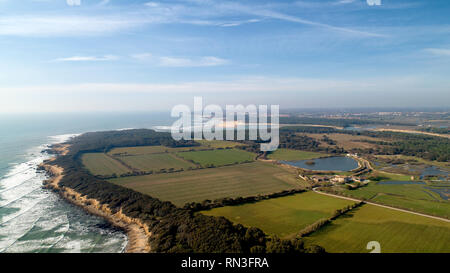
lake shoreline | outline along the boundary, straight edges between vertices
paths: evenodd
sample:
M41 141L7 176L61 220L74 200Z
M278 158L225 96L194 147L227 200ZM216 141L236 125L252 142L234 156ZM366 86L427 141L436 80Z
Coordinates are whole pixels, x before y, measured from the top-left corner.
M332 174L342 172L352 172L350 173L356 172L363 167L359 159L352 156L332 155L330 156L325 156L308 160L299 160L295 161L281 160L276 161L281 164L293 167L297 169L299 169L306 173L325 174ZM350 158L354 160L357 164L358 165L354 168L347 170L334 170L316 169L308 168L297 165L295 164L301 162L305 162L306 165L308 165L308 161L312 161L325 159L329 159L331 158ZM311 165L312 166L316 166L316 163Z
M131 218L125 215L120 211L113 213L107 204L101 204L97 199L89 199L85 196L68 187L61 187L59 183L63 177L64 170L62 167L52 164L56 157L66 155L69 151L69 145L65 145L58 144L53 146L50 150L55 156L51 159L45 161L39 166L45 170L50 178L43 182L43 187L51 190L57 193L65 200L83 209L90 214L101 217L108 221L111 225L124 231L127 236L127 243L124 253L149 253L151 250L149 243L149 238L151 235L147 225L143 224L139 219Z

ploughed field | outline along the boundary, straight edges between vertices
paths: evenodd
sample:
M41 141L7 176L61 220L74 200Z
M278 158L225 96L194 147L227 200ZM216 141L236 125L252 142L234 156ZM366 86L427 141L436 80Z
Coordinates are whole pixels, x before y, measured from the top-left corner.
M208 149L208 147L202 146L184 147L174 148L162 146L139 146L135 147L127 147L115 148L108 152L109 155L114 156L140 155L147 154L173 153L175 153L185 151L203 150Z
M198 151L188 152L181 152L176 155L186 160L205 167L213 165L214 166L221 166L233 164L237 164L245 162L250 162L254 160L255 154L248 152L240 150L234 149L227 149L223 150Z
M116 148L106 153L88 153L83 155L82 159L83 163L92 174L106 176L114 174L118 176L129 173L138 172L156 172L179 171L200 167L221 166L254 161L255 154L241 150L228 148L224 149L223 147L236 146L236 143L226 144L215 141L208 146L205 144L201 146L190 147L172 148L161 146L152 146L132 147ZM209 146L220 147L217 149L213 149Z
M398 253L427 252L446 253L450 252L450 223L442 221L408 213L366 204L338 218L306 238L307 242L321 245L329 252L347 252L366 253L371 251L366 249L367 243L375 240L381 244L381 253L400 252Z
M162 146L149 146L116 148L106 153L91 153L83 155L82 160L87 169L93 174L102 176L111 182L149 195L181 206L188 202L201 202L205 200L212 200L229 197L243 197L269 194L306 186L306 182L297 178L296 172L292 169L280 167L270 163L254 162L255 154L234 148L238 143L222 141L214 141L212 142L201 142L201 146L176 148L170 148Z
M306 192L289 196L265 200L254 203L232 206L218 208L201 212L206 215L217 216L224 216L230 220L250 227L252 226L260 228L267 233L285 238L294 237L299 231L308 226L321 219L330 217L337 209L341 209L355 202L322 195L312 192Z
M130 173L134 171L158 171L172 169L176 170L192 168L196 167L196 165L177 157L171 153L127 155L118 155L114 156L102 153L89 153L83 155L82 159L83 163L92 174L97 175L115 175L119 176L123 174Z
M188 162L172 154L165 153L161 154L147 154L132 156L124 156L120 157L121 162L135 169L142 171L160 171L166 169L182 170L196 167L196 165L190 162Z
M248 163L217 168L211 168L180 172L157 174L142 176L123 177L109 180L111 182L149 195L165 201L170 201L176 205L181 206L189 202L201 202L208 199L213 200L226 197L241 197L263 195L282 191L302 187L302 182L297 178L295 172L272 164L259 162Z
M300 179L295 169L255 160L255 154L238 149L240 143L221 141L200 141L200 146L175 148L160 146L149 146L116 148L106 153L88 153L83 155L82 162L91 173L111 182L181 206L187 203L208 200L264 195L291 189L308 187L308 183ZM305 237L306 242L323 246L330 252L370 252L365 248L369 241L380 241L382 252L450 252L450 224L444 221L366 204L339 217L317 231ZM354 203L353 201L323 195L312 192L307 192L290 196L268 199L253 203L224 207L202 212L207 215L223 216L237 223L260 228L267 233L285 238L293 238L303 229L322 219L328 218L338 210ZM370 174L382 182L372 182L366 186L352 191L340 186L334 187L345 195L443 217L449 217L450 206L448 202L448 181L419 183L411 180L410 175L390 173L376 170ZM277 160L307 160L324 156L326 154L285 149L279 149L267 157ZM403 183L385 183L388 181L406 181Z
M118 175L130 172L132 170L115 159L103 153L87 153L82 156L82 161L84 165L92 174L97 175L109 175L116 174Z

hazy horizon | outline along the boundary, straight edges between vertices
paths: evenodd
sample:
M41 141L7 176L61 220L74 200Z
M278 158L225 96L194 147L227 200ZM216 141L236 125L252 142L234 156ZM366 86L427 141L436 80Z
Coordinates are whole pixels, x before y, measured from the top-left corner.
M203 96L205 104L278 104L281 109L296 108L374 108L447 107L450 100L450 20L450 2L443 0L429 1L381 0L382 6L369 6L366 0L286 1L248 1L179 0L161 1L138 0L128 1L107 0L77 1L56 0L28 1L0 0L0 59L0 112L7 113L118 111L166 111L178 104L192 104L194 96Z

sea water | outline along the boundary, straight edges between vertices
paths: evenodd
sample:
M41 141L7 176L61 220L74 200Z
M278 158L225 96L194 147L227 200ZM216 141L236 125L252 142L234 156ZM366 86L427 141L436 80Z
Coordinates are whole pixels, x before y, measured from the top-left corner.
M129 113L125 114L109 113L91 113L87 114L0 114L0 252L123 252L127 242L127 238L123 232L110 226L104 219L87 214L84 210L66 202L53 192L42 188L42 181L47 178L45 173L37 171L38 165L51 156L43 152L49 145L66 141L76 134L90 131L109 130L128 128L150 128L170 124L171 120L167 113Z

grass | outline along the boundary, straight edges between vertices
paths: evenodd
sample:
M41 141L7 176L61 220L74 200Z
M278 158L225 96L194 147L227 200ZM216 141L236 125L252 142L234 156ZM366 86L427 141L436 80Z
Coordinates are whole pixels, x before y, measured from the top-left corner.
M430 192L427 191L422 187L427 185L417 184L378 184L375 182L371 182L366 186L360 188L356 190L345 190L345 193L359 198L371 199L375 197L380 194L388 194L400 196L407 197L415 199L423 199L427 200L436 201L436 197L430 196ZM441 201L441 199L438 200Z
M308 136L316 139L321 142L321 147L330 147L332 146L322 140L324 135L331 139L335 141L337 146L349 150L357 148L364 149L371 148L375 148L380 145L377 145L366 141L387 141L386 139L376 138L366 136L335 133L329 134L305 134Z
M131 170L116 160L103 153L87 153L82 156L82 161L84 165L92 174L97 175L110 175L115 174L119 175L125 173L130 172Z
M381 252L385 253L396 252L406 252L410 253L419 252L442 252L446 253L450 252L450 224L446 222L421 216L366 204L339 218L306 238L307 243L313 243L323 246L329 252L342 252L365 253L370 252L366 248L367 243L371 241L376 241L380 243L381 247Z
M207 141L209 140L197 140L196 142L200 143L202 146L216 149L217 148L233 148L237 146L242 145L241 143L229 141L215 140Z
M216 166L222 166L236 163L240 163L244 162L253 161L256 156L252 153L241 150L233 149L225 149L223 150L200 151L188 152L181 152L176 155L183 158L186 160L192 161L202 166L208 166L212 165Z
M190 166L191 168L197 167L193 164L177 157L173 154L167 153L163 153L161 154L147 154L131 156L125 156L119 157L125 164L134 168L138 169L142 171L158 171L162 169L170 169L172 168L176 170L183 169L187 170Z
M108 152L109 155L117 156L118 155L135 155L150 154L161 153L165 153L170 148L163 146L139 146L137 147L127 147L115 148Z
M444 169L450 170L450 164L449 162L445 162L433 161L427 160L419 157L402 155L378 155L375 157L384 158L397 158L407 160L415 160L419 163L430 165L432 165L443 168Z
M345 194L356 198L368 200L392 206L442 217L450 217L450 203L444 200L437 194L426 188L427 184L404 184L400 185L396 184L378 184L373 182L366 186L355 190L343 190Z
M174 153L184 151L194 150L205 149L205 147L199 146L187 147L173 148L162 146L138 146L134 147L129 147L115 148L108 152L108 154L113 156L134 155L154 154L163 153Z
M424 213L441 217L450 218L450 203L445 201L438 202L434 201L426 200L421 200L409 198L395 196L389 195L380 195L373 199L373 200L381 203L410 210Z
M207 199L213 200L225 197L253 196L260 194L266 194L302 187L294 172L268 163L255 162L253 163L243 164L218 168L213 168L175 173L159 174L112 179L110 182L147 194L165 201L170 201L179 206L181 206L188 202L201 202Z
M319 153L306 151L302 151L289 149L277 149L275 152L271 153L267 156L269 159L278 160L295 161L312 159L322 157L327 155L325 154Z
M372 172L371 172L369 176L369 178L372 177L377 177L381 178L380 181L411 181L411 175L397 174L376 170Z
M321 195L313 192L306 192L300 194L261 201L256 203L234 206L224 207L202 212L204 214L214 216L223 216L232 221L248 226L252 226L260 228L267 233L281 237L291 237L296 235L300 230L322 218L329 218L335 210L340 209L355 202Z

